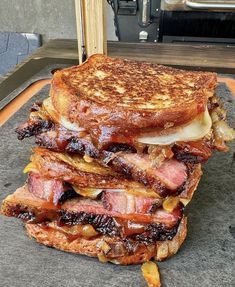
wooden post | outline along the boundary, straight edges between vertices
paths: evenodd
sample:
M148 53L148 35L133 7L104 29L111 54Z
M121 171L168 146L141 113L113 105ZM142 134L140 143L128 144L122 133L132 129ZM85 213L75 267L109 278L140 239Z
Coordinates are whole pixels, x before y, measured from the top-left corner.
M83 53L83 45L84 47L83 38L83 33L82 10L82 0L75 0L75 10L76 16L77 34L78 50L78 54L79 64L82 63Z
M88 57L95 53L107 54L107 48L106 25L106 0L75 0L76 17L77 27L78 43L79 47L78 49L79 57L79 61L81 64L82 52L82 43L84 43L86 56Z

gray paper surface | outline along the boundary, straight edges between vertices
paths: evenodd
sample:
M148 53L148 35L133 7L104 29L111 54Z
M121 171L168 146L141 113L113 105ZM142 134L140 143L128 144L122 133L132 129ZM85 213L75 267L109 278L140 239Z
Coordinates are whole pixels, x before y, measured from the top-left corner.
M235 193L235 165L233 157L235 143L232 143L229 153L216 153L203 168L203 177L191 203L187 207L186 212L188 216L188 236L186 240L178 254L164 262L159 263L163 287L192 287L222 287L235 286L234 275L235 225L234 211ZM33 287L50 286L63 286L70 287L75 286L118 287L131 286L136 287L147 286L140 272L140 265L127 267L114 265L110 263L101 263L96 259L64 252L38 244L35 240L28 238L25 232L23 223L17 219L0 216L0 286L18 287L29 286ZM48 86L40 92L11 118L0 130L0 140L1 144L0 155L0 201L24 183L26 176L22 172L24 166L28 163L34 139L28 139L21 142L17 140L14 130L20 123L27 119L30 106L34 101L39 100L48 96ZM231 125L235 127L235 102L225 85L220 84L217 93L223 100L228 111L228 118Z

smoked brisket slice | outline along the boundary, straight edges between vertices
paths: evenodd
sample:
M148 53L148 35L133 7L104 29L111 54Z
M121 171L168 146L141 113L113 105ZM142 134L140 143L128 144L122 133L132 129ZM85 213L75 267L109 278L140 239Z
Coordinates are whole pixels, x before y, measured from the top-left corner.
M135 222L142 225L143 228L139 234L135 230L131 233L128 233L129 237L141 241L146 241L151 242L157 240L161 240L172 239L176 233L178 226L183 214L183 210L181 205L173 212L170 219L168 213L165 223L164 220L164 216L152 215L127 214L123 215L116 212L105 210L100 202L97 201L80 198L69 200L59 207L56 207L44 200L36 197L28 191L26 186L20 188L13 194L7 197L3 202L1 209L1 213L7 216L19 218L29 223L39 223L51 221L57 221L59 225L65 225L70 226L76 224L90 224L95 228L97 232L111 236L120 236L124 238L127 238L124 228L129 222ZM158 221L162 219L162 223Z

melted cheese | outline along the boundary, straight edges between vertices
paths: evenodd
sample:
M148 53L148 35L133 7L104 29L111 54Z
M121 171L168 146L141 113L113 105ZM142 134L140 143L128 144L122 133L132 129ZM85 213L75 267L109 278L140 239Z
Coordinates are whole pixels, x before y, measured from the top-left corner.
M137 141L141 143L147 144L168 145L173 143L177 141L192 141L197 140L202 138L207 134L209 133L212 125L212 121L208 111L206 108L206 110L203 114L199 116L187 125L179 127L179 128L172 133L162 135L152 133L151 131L151 135L145 134L137 138Z
M173 143L177 141L192 141L197 140L202 138L209 133L212 125L212 121L208 111L206 108L206 111L188 124L177 128L177 129L170 133L166 134L159 134L159 131L153 131L148 134L146 133L137 137L137 141L144 144L163 145L168 145ZM43 102L44 107L48 113L52 118L54 120L69 130L79 132L86 130L84 128L80 127L76 124L71 122L63 116L56 111L53 106L50 98L46 98Z
M63 126L69 130L77 132L85 131L85 129L81 127L80 128L77 124L69 122L65 117L61 116L60 117L60 122L62 126Z
M53 120L60 124L67 129L72 131L79 132L84 131L85 129L81 127L80 127L76 124L71 122L63 116L58 113L54 108L51 101L51 98L48 98L43 101L43 106L47 112L51 117Z

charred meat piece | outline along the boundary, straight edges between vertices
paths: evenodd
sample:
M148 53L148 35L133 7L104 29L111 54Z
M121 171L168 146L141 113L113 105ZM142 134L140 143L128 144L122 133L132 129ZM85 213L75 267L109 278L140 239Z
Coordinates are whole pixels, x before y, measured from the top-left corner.
M40 118L30 118L28 121L22 124L16 129L16 133L18 134L18 139L21 140L28 137L34 136L41 133L46 131L51 130L54 128L54 124L53 121L49 120L45 120Z
M202 139L204 140L189 142L176 142L172 149L174 153L174 156L177 160L182 161L188 163L195 163L204 162L208 160L212 154L212 146L210 142L205 139Z
M118 212L105 209L100 201L96 201L88 199L76 198L69 200L60 206L55 207L53 204L49 204L46 200L41 199L29 192L26 186L17 190L14 194L7 197L3 202L1 212L6 215L19 218L27 222L36 223L51 221L56 220L61 225L91 224L99 233L106 234L110 236L115 236L119 235L124 237L133 236L146 232L146 236L145 240L161 240L161 238L170 238L176 233L178 224L182 217L182 205L179 205L172 213L168 213L160 209L152 215L144 214L122 214ZM142 228L138 226L142 224Z
M160 195L163 196L176 192L184 183L187 179L187 166L183 163L177 161L173 159L163 162L160 167L152 167L151 161L148 155L140 154L133 154L119 153L115 154L104 152L104 156L103 160L107 165L112 167L116 171L145 185L150 187Z
M89 137L90 136L81 137L79 133L72 131L70 131L60 126L55 126L55 129L51 131L46 131L37 135L36 136L36 141L35 139L36 144L42 147L50 149L55 151L64 152L77 153L83 155L85 154L93 158L98 158L99 156L99 152L92 143Z

